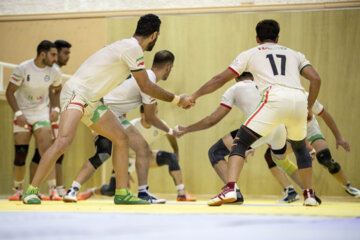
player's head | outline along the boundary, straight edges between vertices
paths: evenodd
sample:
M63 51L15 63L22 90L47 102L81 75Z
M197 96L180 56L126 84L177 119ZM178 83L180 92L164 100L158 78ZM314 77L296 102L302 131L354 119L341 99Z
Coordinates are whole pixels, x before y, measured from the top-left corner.
M141 17L140 18L137 24L137 27L134 36L138 36L146 39L150 39L145 49L145 51L151 51L155 45L156 42L159 34L160 29L161 21L157 15L152 14L148 14Z
M279 24L274 20L270 19L266 19L259 22L256 27L257 38L258 42L268 42L268 41L272 42L276 42L278 41L278 37L280 30Z
M243 73L235 78L236 82L242 81L245 80L254 80L253 75L249 72L243 72Z
M64 40L57 40L53 43L55 43L58 53L58 58L57 62L60 67L65 66L67 63L70 57L70 49L72 46L70 43Z
M42 40L44 41L40 42L37 48L37 59L40 59L44 65L49 66L51 67L57 60L57 51L56 46L53 42L46 40Z
M172 69L175 58L174 54L171 52L167 50L162 50L160 51L159 51L155 54L152 66L152 69L155 69L160 72L160 80L167 80L168 77Z

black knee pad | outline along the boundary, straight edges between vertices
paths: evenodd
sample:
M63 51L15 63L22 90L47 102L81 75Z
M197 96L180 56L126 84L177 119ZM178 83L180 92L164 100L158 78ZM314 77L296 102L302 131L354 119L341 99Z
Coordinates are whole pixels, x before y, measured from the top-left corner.
M93 166L96 169L102 165L106 160L110 158L111 154L112 146L112 142L108 139L100 135L98 135L95 140L95 142L96 152L94 156L89 159L90 162Z
M230 136L231 135L234 140L236 136L236 135L239 130L240 129L236 129L236 130L230 132Z
M276 167L276 163L272 160L271 150L272 149L268 148L265 153L264 156L265 159L267 163L269 169L274 168L272 167Z
M110 180L109 184L105 184L101 187L100 191L102 195L110 196L114 196L115 194L116 185L116 181L115 177L111 177Z
M298 167L298 169L300 169L312 167L312 162L311 157L306 147L305 139L304 139L300 141L295 141L291 140L289 141L291 144L294 154L295 154Z
M56 164L57 164L61 165L64 157L64 154L62 154L58 159L56 162Z
M176 154L163 151L158 151L156 157L156 161L158 165L159 166L168 165L169 167L169 172L174 171L180 170L180 166L178 162L178 159Z
M247 127L243 125L242 125L238 131L235 138L234 139L233 145L230 154L230 156L237 155L242 157L245 158L245 154L246 150L248 150L251 144L261 137L262 136L258 134Z
M29 145L15 145L15 156L14 165L17 166L24 166L25 164L26 158L28 151Z
M225 156L227 156L230 152L225 145L222 139L221 139L218 141L209 149L208 154L210 161L212 165L213 166L222 160L225 160Z
M331 174L334 174L339 172L341 168L339 164L335 161L333 160L330 152L329 149L324 149L316 154L317 159L320 164L326 167Z
M38 148L36 148L34 154L33 159L32 157L32 162L37 163L35 164L39 164L41 157L39 153Z
M282 149L271 149L272 152L277 155L281 155L285 153L287 148L286 142L284 146Z

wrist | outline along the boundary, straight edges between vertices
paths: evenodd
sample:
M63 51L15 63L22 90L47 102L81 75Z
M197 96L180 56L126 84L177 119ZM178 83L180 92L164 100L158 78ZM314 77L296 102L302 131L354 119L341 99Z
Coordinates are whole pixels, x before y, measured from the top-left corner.
M180 96L176 95L174 95L174 97L172 101L170 102L176 105L180 102Z
M167 134L172 135L173 135L173 129L169 128L169 132L168 130Z
M19 116L23 115L23 112L20 110L19 110L15 112L15 117L19 117Z
M57 105L56 107L53 107L52 110L54 112L60 113L60 109Z

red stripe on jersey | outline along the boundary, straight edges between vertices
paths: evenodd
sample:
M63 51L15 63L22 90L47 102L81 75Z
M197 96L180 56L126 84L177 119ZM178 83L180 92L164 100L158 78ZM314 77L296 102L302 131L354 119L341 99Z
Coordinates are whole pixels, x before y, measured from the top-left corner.
M81 106L82 107L82 111L84 114L84 105L80 103L74 102L70 102L68 105L72 104Z
M16 78L14 78L16 77L11 77L14 81L19 82L21 80Z
M325 109L323 108L319 114L317 115L319 116L323 113Z
M142 63L137 64L137 67L144 65L144 62L140 62Z
M268 98L269 91L271 88L270 86L270 88L266 93L265 99L264 101L256 112L252 114L252 115L244 125L247 126L250 122L259 112L264 106L267 102Z
M232 71L238 76L240 75L237 71L230 67L227 68L230 69Z
M154 99L153 99L149 102L152 103L156 101L155 97Z
M225 104L221 103L220 105L231 110L233 108Z

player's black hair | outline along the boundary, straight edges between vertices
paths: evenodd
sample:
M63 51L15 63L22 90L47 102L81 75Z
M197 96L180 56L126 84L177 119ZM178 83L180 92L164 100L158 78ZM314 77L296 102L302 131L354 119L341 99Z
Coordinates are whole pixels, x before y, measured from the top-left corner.
M167 63L173 63L175 59L175 58L174 54L167 50L163 50L159 51L155 54L152 67L160 67Z
M134 35L138 36L147 37L154 33L155 32L159 32L161 23L161 21L157 15L151 14L146 14L148 15L141 16L137 24L137 27Z
M275 41L278 36L280 29L279 24L274 20L270 19L266 19L259 22L256 27L256 32L258 37L261 42L263 42L266 40L270 40Z
M70 43L64 40L57 40L54 42L58 51L58 52L63 48L71 48L72 46Z
M53 42L46 40L42 40L44 41L41 41L37 47L37 56L39 56L41 52L43 52L47 53L52 48L56 48L56 46Z

